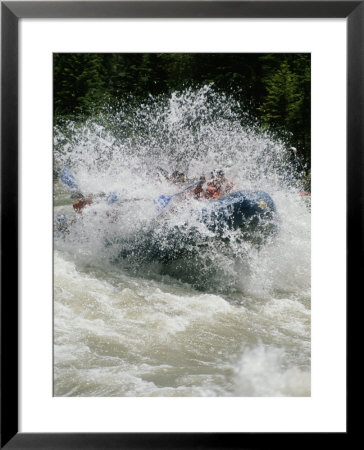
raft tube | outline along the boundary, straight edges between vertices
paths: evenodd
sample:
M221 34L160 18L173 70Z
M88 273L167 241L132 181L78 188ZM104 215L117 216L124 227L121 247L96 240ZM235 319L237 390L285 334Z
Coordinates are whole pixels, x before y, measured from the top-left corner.
M269 233L275 230L277 225L277 213L275 205L271 197L265 191L258 191L243 190L234 192L215 200L211 201L211 207L203 209L200 215L200 220L212 231L219 231L226 229L246 231L250 231L258 228L260 231Z
M211 200L209 205L198 211L194 211L190 213L212 233L204 235L196 226L191 226L187 223L170 227L168 225L156 227L148 233L147 245L143 246L142 253L146 258L148 254L151 259L167 262L198 251L211 244L211 240L219 239L225 242L229 241L230 231L238 232L241 239L252 243L259 247L263 245L277 233L279 221L275 205L271 197L263 191L240 190L215 200Z

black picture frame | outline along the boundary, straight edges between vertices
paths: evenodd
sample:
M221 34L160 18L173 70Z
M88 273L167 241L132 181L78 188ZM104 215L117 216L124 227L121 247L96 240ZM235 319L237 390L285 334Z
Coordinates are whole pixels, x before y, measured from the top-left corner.
M364 109L364 1L137 1L85 1L59 2L7 1L1 2L1 448L16 449L118 449L132 449L153 448L157 449L250 448L270 447L279 436L281 446L297 445L298 434L260 433L52 433L18 433L18 426L18 280L18 181L18 23L21 18L258 18L347 18L347 206L347 306L350 298L354 300L363 273L362 240L364 201L363 179ZM306 445L311 435L306 433L299 436L299 445ZM337 443L348 437L349 427L346 433L334 433ZM321 432L314 435L316 443ZM326 444L328 436L322 433Z

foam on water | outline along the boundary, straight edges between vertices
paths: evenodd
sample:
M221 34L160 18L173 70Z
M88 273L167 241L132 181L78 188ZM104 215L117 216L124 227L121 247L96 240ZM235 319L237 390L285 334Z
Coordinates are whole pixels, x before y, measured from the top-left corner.
M310 210L297 191L303 187L289 164L285 145L236 113L242 106L206 87L198 91L189 90L149 101L137 107L126 105L84 123L58 124L55 130L55 175L64 167L71 169L83 194L104 192L106 196L94 196L94 203L78 214L73 211L70 190L55 179L55 213L66 213L69 225L68 230L55 240L54 296L55 310L55 396L293 396L310 395ZM152 200L163 194L173 194L177 189L164 175L180 169L191 181L215 168L224 168L227 177L235 182L235 189L264 190L274 199L280 218L279 232L262 247L243 240L237 231L227 231L224 241L215 238L214 234L191 216L190 211L201 207L201 202L189 197L175 199L160 213ZM156 261L148 255L150 241L144 239L152 232L161 247L167 231L187 222L187 232L199 233L199 247L168 261ZM110 205L106 200L108 192L114 192L124 201Z

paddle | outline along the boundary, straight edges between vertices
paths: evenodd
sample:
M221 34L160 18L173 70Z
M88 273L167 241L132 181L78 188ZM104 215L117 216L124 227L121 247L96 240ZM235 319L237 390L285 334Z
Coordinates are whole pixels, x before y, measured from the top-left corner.
M71 198L75 196L80 197L84 197L80 190L80 189L76 181L74 176L67 168L63 168L61 172L61 177L60 177L62 182L72 189L77 190L71 196ZM100 198L106 194L99 194ZM114 195L114 193L112 193L108 195Z
M61 174L61 179L63 183L64 183L71 188L79 190L79 186L77 184L75 179L73 175L68 169L64 168L63 167Z
M153 201L156 206L158 211L159 211L165 208L169 203L172 198L193 187L201 182L202 181L201 179L184 188L182 191L168 196L162 195Z
M172 198L180 194L185 191L190 189L201 182L201 179L184 188L182 191L168 196L162 195L153 201L156 206L158 211L164 209L169 203ZM62 182L68 186L73 189L79 190L79 187L77 183L73 174L67 169L63 167L61 174L61 178ZM113 192L109 194L107 199L108 203L113 203L118 200L117 193ZM141 200L143 199L128 199L124 201L130 201Z

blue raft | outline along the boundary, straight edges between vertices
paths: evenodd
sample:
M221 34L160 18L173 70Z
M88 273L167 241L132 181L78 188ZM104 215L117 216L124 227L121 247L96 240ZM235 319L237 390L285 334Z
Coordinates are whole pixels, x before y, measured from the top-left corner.
M231 235L231 231L238 232L239 239L253 243L259 247L263 245L277 233L278 227L278 216L275 205L271 197L264 191L241 190L209 202L209 205L198 211L191 211L191 217L204 224L209 232L205 234L197 227L188 223L172 226L166 223L155 222L149 231L126 241L118 241L124 249L120 253L121 258L127 258L131 253L135 256L139 255L143 259L155 260L165 262L191 255L211 245L211 240L228 243Z
M228 243L233 231L235 240L237 235L241 241L247 241L259 247L263 245L273 237L278 232L279 219L275 205L271 197L263 191L240 190L215 200L211 200L202 209L191 211L191 222L173 226L169 223L158 218L147 227L131 236L106 239L105 246L116 245L120 248L119 257L123 259L132 257L138 260L145 260L165 262L193 255L211 245L213 241L221 243ZM69 233L68 226L65 215L57 215L55 223L56 238ZM201 227L196 227L196 221L205 225L209 233L204 233Z
M262 232L270 234L276 229L277 221L277 214L275 205L271 197L265 191L259 191L241 190L227 195L211 202L211 208L204 208L200 214L200 219L211 231L219 231L228 229L235 230L239 229L244 232L256 229Z

